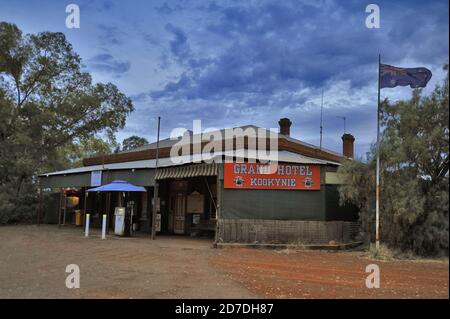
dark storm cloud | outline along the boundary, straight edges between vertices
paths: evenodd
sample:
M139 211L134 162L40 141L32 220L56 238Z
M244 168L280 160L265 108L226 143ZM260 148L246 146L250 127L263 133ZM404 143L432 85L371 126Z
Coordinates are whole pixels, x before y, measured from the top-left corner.
M400 61L407 56L427 64L442 63L448 48L448 43L436 41L442 36L434 30L442 26L442 13L431 5L423 8L436 16L431 21L428 13L406 10L400 14L389 12L389 4L381 5L383 22L386 31L367 29L364 24L366 14L362 5L355 11L356 3L350 2L348 6L339 6L334 2L322 2L329 5L316 6L294 2L270 3L257 6L249 5L239 5L223 7L214 6L205 8L210 12L216 12L217 18L204 28L229 42L229 46L214 59L206 58L207 63L193 63L202 57L201 51L196 51L196 59L192 59L188 69L175 81L169 83L161 90L153 92L152 97L179 97L207 99L225 97L235 93L271 95L280 91L290 91L306 87L318 88L333 81L349 80L354 88L366 86L376 75L377 52L383 52L390 61ZM169 24L165 29L175 35L170 44L171 53L179 62L188 60L196 49L189 46L186 32ZM422 28L415 28L417 24Z
M171 24L166 24L165 29L166 31L170 32L173 38L170 42L170 50L173 56L180 62L187 60L191 54L191 50L187 40L187 36L183 30Z
M367 3L360 0L265 0L243 1L234 0L204 1L166 0L142 1L80 0L81 28L70 30L64 27L64 3L56 0L41 2L9 1L0 10L0 19L16 22L27 34L45 31L63 31L83 59L94 78L113 80L125 93L133 98L136 109L127 120L127 132L152 138L149 132L149 123L156 123L157 116L162 116L163 134L167 136L171 128L182 125L189 128L193 119L202 119L205 126L224 127L252 124L264 127L276 127L279 117L290 117L293 122L292 130L293 136L317 145L320 113L320 95L324 92L325 107L324 122L325 146L339 151L341 147L342 123L336 116L347 116L347 129L356 136L356 152L363 155L376 135L377 59L380 52L384 63L407 67L427 67L433 71L433 77L424 92L429 93L435 84L441 82L445 74L440 71L442 64L448 62L448 0L422 1L417 0L399 1L377 0L381 13L381 29L367 29L365 25ZM412 93L408 87L382 90L382 97L405 99Z
M99 30L99 32L98 39L101 44L106 46L115 45L120 45L124 44L124 40L125 36L124 32L120 30L117 26L102 24L98 24L97 26Z
M95 71L110 73L115 74L113 75L119 76L127 72L130 68L130 61L120 61L115 59L111 54L107 53L102 53L104 54L99 54L91 58L87 62L88 68Z
M320 105L317 100L322 90L326 92L326 105L324 117L324 145L337 151L341 150L343 126L340 116L347 117L347 130L356 136L355 151L362 158L374 140L376 117L376 86L378 53L382 53L383 62L401 66L407 61L423 66L437 69L448 60L448 5L443 2L429 3L380 1L382 27L378 30L367 29L365 25L366 16L365 5L357 1L338 2L334 1L308 2L294 1L270 2L251 3L235 2L228 6L218 2L199 7L211 17L206 23L195 25L195 32L185 27L166 26L166 31L171 34L166 59L176 61L182 69L177 79L168 81L161 89L151 91L148 96L165 107L158 114L166 114L167 127L173 127L193 119L200 119L217 127L253 124L265 127L276 127L278 118L288 116L293 120L292 134L307 142L317 144L320 113ZM173 111L177 114L176 119L170 116ZM198 40L199 32L203 38Z
M69 33L84 58L103 53L85 61L93 74L102 73L115 78L115 82L133 99L136 109L127 121L127 132L152 138L148 132L149 123L154 123L158 115L162 117L163 135L167 136L171 128L181 126L191 129L192 119L202 119L204 126L227 127L250 124L266 127L276 127L279 117L290 117L293 122L292 131L293 136L317 145L320 114L320 97L323 90L325 96L324 123L324 145L337 151L341 150L342 121L335 116L347 116L347 130L356 136L356 153L363 156L376 134L377 61L380 52L384 63L407 67L424 66L433 70L433 77L427 90L444 77L439 71L441 65L448 61L448 1L376 1L381 11L381 29L367 29L365 25L367 4L358 0L269 0L247 1L228 0L214 1L156 1L110 2L98 0L93 2L81 1L82 29ZM383 96L405 99L411 92L407 87L381 91ZM130 51L129 57L123 58Z

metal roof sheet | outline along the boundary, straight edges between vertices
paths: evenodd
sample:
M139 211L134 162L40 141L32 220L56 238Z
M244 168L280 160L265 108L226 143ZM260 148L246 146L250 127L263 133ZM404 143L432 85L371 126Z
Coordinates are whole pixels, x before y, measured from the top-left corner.
M291 136L287 136L277 132L264 128L253 125L244 125L244 126L224 128L223 129L204 132L200 133L192 134L191 138L193 139L197 138L201 140L208 141L210 134L218 133L225 138L226 136L225 132L230 131L236 129L241 129L245 131L246 129L251 128L257 130L264 130L266 133L268 138L283 138L287 140L297 144L306 146L313 149L321 149L321 150L336 156L342 156L342 154L329 149L323 147L321 148L312 144L302 141ZM173 146L174 144L183 145L189 144L191 143L190 139L189 141L183 142L182 137L180 136L175 138L169 138L163 139L159 141L159 146L160 148ZM122 152L120 153L127 153L151 149L156 149L157 145L155 141L130 150ZM202 139L205 137L206 135L206 139Z
M251 159L263 161L276 160L280 162L284 162L306 164L315 164L324 165L328 164L335 165L340 165L340 163L308 157L295 153L287 151L276 151L268 153L255 150L239 149L238 150L212 153L205 153L173 157L160 158L158 161L158 167L166 167L182 165L191 163L212 162L220 163L223 156L231 160L233 157ZM156 159L152 159L150 160L145 160L97 165L80 167L76 168L42 174L39 176L46 176L61 175L81 173L102 170L144 169L151 169L156 167Z
M202 163L202 164L193 165L177 167L168 167L160 169L159 168L156 174L155 179L156 180L175 178L188 178L200 176L214 176L218 175L218 169L217 164L213 163L207 164Z

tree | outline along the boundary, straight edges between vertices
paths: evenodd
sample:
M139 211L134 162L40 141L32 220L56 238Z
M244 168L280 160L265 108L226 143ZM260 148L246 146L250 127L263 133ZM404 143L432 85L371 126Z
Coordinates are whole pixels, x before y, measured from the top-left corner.
M123 140L122 145L122 151L127 151L132 150L136 148L144 145L150 143L145 138L134 135Z
M449 242L448 224L449 194L449 104L448 98L449 88L448 65L446 64L447 76L442 85L436 87L431 96L423 97L420 90L414 90L410 100L393 103L385 99L381 106L383 131L380 150L381 172L381 196L380 219L381 239L390 246L413 251L418 254L429 255L448 254ZM373 241L375 212L374 206L375 194L375 164L376 150L373 145L367 165L357 161L347 161L339 170L346 180L346 184L340 187L341 201L352 201L360 207L360 219L365 239Z
M111 83L92 83L91 75L81 70L81 59L73 50L63 33L44 32L34 35L23 35L16 25L0 21L0 209L0 222L20 220L32 215L36 192L36 175L41 172L65 168L69 162L61 158L66 150L76 143L91 141L96 134L103 132L111 134L124 127L127 114L133 111L132 101Z
M106 139L95 136L85 138L77 139L72 143L67 144L64 148L61 148L60 154L61 162L61 166L72 167L77 167L82 166L82 159L88 157L92 157L111 154L113 152L114 146L112 143L107 141Z

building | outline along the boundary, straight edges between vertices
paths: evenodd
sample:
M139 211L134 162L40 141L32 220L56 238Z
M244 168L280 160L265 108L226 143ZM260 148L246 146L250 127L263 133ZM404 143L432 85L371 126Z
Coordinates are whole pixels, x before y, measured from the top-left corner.
M253 126L249 126L212 132L208 134L209 138L189 131L177 139L166 139L143 146L128 152L84 159L82 167L40 175L41 188L59 190L59 202L56 215L59 223L65 222L66 209L65 190L78 191L80 199L77 207L93 214L93 225L98 224L100 214L107 213L110 227L114 224L114 207L118 206L122 195L113 193L105 194L90 194L86 196L88 188L109 183L115 180L124 180L146 188L146 193L129 193L125 200L134 203L136 229L143 232L150 232L154 200L154 188L158 184L157 217L157 234L213 234L216 242L273 243L307 243L324 244L330 241L343 242L351 241L356 228L357 210L351 205L340 206L337 186L341 182L336 170L344 159L353 157L354 136L343 134L343 155L305 143L290 136L291 120L284 118L279 121L279 134ZM274 145L269 152L258 152L262 146L268 148ZM274 156L278 161L266 162ZM256 138L250 132L258 132Z

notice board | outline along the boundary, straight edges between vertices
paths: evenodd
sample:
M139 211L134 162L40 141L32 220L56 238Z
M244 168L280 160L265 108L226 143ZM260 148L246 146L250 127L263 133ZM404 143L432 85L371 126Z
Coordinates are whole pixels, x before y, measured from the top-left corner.
M102 171L92 171L91 174L91 181L90 186L101 186L102 184Z
M197 192L194 192L187 196L187 213L198 214L202 214L204 211L204 195L201 194Z

